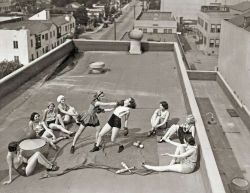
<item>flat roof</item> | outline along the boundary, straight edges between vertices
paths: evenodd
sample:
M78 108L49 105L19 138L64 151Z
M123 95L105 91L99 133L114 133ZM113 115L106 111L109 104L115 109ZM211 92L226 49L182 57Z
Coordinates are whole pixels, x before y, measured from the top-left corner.
M121 154L117 153L117 146L107 145L104 150L90 154L89 150L93 147L94 141L95 129L90 127L83 132L76 146L76 151L74 155L69 153L72 139L62 141L57 144L61 149L56 159L61 171L81 163L87 158L90 163L102 164L118 168L123 160L130 166L134 166L141 169L141 163L145 162L156 165L165 165L169 163L171 158L166 156L160 156L161 153L170 152L174 153L175 146L157 143L156 137L149 138L145 137L150 128L150 118L155 109L159 107L159 102L163 100L168 101L171 116L169 124L184 122L187 113L179 76L176 57L174 52L145 52L141 55L130 55L126 52L85 52L83 56L77 59L75 66L69 66L47 81L30 81L18 91L10 94L15 99L0 109L0 130L1 134L0 147L0 164L1 180L6 180L8 173L5 159L8 142L21 136L27 126L30 114L34 111L41 112L47 105L49 101L55 102L58 95L63 94L70 105L74 106L79 112L87 110L93 94L96 90L103 90L105 94L104 101L116 101L130 96L134 97L137 103L137 109L132 110L129 120L130 134L125 138L121 132L117 140L125 145L125 149ZM168 191L173 193L186 192L205 192L202 176L200 169L189 175L168 172L156 173L147 176L131 175L117 175L106 170L90 168L72 171L62 176L40 180L40 178L44 173L40 170L31 177L20 177L13 181L10 186L0 186L0 192L31 193L50 192L73 193L88 192L100 192L104 193L125 192L136 193L140 192L147 193L155 192L159 193ZM106 74L88 74L88 65L96 60L105 62ZM99 114L101 126L105 124L111 113ZM136 148L131 144L136 140L141 140L145 148L141 150ZM74 124L69 126L69 130L75 130L79 127ZM105 140L110 141L110 134ZM157 139L163 134L158 133Z
M244 21L246 17L249 18L250 16L250 11L249 11L245 13L232 18L229 20L228 21L233 24L239 27L243 28L248 31L250 32L250 26L248 21L246 28L245 26L244 28Z
M243 1L245 2L241 2L239 3L234 5L230 5L229 8L232 9L244 12L245 11L249 10L250 8L250 2L248 1Z
M151 11L147 12L143 12L142 16L138 19L141 20L152 20L167 21L174 21L175 19L172 15L172 13L170 12L166 12L154 11Z
M0 16L0 22L7 21L15 19L21 19L21 17L13 16L10 17Z

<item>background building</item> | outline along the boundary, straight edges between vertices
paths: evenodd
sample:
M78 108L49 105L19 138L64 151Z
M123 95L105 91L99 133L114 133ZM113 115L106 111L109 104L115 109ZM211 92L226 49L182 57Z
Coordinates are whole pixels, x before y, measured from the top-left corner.
M250 3L249 1L245 1L243 2L229 6L230 10L231 13L235 15L240 15L246 13L250 11Z
M223 20L222 23L221 39L221 43L219 51L219 55L218 68L224 78L238 98L241 103L247 107L248 111L250 110L250 92L249 88L250 82L250 48L250 12L241 15L233 18L228 21Z
M138 20L135 20L134 24L134 28L137 29L139 29L143 31L143 33L152 33L159 34L163 33L168 34L176 33L177 31L177 22L175 18L172 14L171 12L167 12L151 11L147 11L149 12L144 12Z
M6 24L0 25L0 37L6 37L1 40L0 49L0 61L6 60L11 61L13 60L21 63L25 65L46 53L57 46L61 44L65 41L67 37L75 32L75 20L73 16L69 15L62 15L54 17L50 16L49 12L45 10L33 16L29 20Z
M229 12L229 8L224 6L218 5L210 5L208 6L202 6L201 9L200 13L198 14L197 33L197 38L198 48L203 51L207 54L218 54L218 51L220 43L221 22L224 19L229 19L233 17L234 16L233 14Z
M3 13L10 12L13 5L12 2L12 0L0 0L0 13Z

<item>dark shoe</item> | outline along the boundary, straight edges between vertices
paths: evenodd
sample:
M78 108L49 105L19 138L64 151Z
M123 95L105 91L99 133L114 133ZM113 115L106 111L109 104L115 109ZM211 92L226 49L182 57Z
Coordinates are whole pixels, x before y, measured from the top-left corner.
M93 149L89 151L92 152L99 151L101 149L99 147L95 145Z
M47 169L47 171L56 171L60 168L58 166L54 165L52 165L52 167Z
M164 141L165 140L161 139L156 142L160 143L163 143Z
M122 145L120 145L118 151L118 153L122 152L124 150L124 146Z
M73 132L68 135L71 137L73 137L76 133L77 132Z
M73 146L71 146L70 153L73 154L74 154L75 150L75 147Z
M153 135L153 131L149 131L147 135L147 137L149 137Z
M124 136L127 136L129 132L128 129L129 128L124 128Z

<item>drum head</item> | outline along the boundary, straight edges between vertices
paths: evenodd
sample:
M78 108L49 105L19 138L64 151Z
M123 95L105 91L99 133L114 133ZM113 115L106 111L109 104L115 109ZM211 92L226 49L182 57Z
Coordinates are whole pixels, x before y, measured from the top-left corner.
M19 147L23 150L32 150L37 149L42 147L47 143L42 139L29 139L22 141L19 145Z

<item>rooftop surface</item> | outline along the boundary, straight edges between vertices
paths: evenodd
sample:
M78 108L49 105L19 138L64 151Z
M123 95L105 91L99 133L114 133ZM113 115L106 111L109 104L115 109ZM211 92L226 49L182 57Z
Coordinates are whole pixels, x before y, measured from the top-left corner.
M243 28L248 31L250 32L250 27L249 22L248 20L247 25L248 26L244 27L244 21L245 17L249 18L250 16L250 11L247 12L238 16L234 17L229 20L228 21L237 26Z
M232 9L244 12L244 11L248 11L246 10L250 9L250 2L248 1L243 1L245 2L241 2L237 4L229 6L230 8L231 9Z
M138 19L141 20L151 20L158 21L156 20L161 21L173 21L175 20L174 17L173 17L171 12L164 12L154 11L150 11L148 12L144 12L140 18Z
M93 93L97 90L102 90L106 93L105 97L105 101L116 101L131 96L135 98L137 102L137 109L133 110L129 119L129 126L130 132L128 136L124 137L121 132L118 141L125 143L125 150L118 155L116 146L107 145L104 151L100 151L95 153L88 152L93 146L95 129L91 128L87 128L81 136L77 144L77 148L74 155L69 154L70 144L72 139L63 141L58 144L61 148L56 161L60 167L60 171L68 167L72 167L82 162L86 159L92 163L108 165L112 167L120 167L121 161L125 161L129 166L140 168L141 161L156 165L164 165L169 163L170 158L165 156L158 156L162 153L169 152L174 152L174 147L164 144L157 144L156 137L148 138L145 136L150 127L150 118L155 109L159 107L159 102L163 100L167 100L169 104L169 108L171 115L169 124L178 123L183 122L187 113L185 106L183 95L177 70L177 63L174 52L146 52L141 55L128 55L127 52L85 52L84 56L80 57L76 65L67 68L48 81L44 81L42 76L40 81L34 80L30 81L15 92L11 94L14 99L10 101L0 109L0 130L1 134L0 147L0 161L1 159L0 172L1 182L6 179L8 175L5 157L8 142L16 139L23 135L24 131L28 124L29 116L33 111L41 112L46 106L49 101L56 102L56 97L60 94L64 94L68 103L75 107L79 112L86 111L91 100ZM200 169L189 175L174 173L156 173L145 176L134 175L120 176L105 170L91 168L72 171L62 176L40 180L40 176L44 174L44 171L39 171L31 177L20 177L13 181L11 185L7 186L0 185L0 192L12 193L27 192L27 193L40 192L59 192L63 193L90 192L125 192L137 193L158 192L156 193L167 192L176 193L183 192L190 193L197 192L201 193L205 192ZM107 71L103 74L97 75L88 73L88 64L96 61L101 61L105 62ZM141 150L132 146L133 141L140 139L146 147ZM104 125L110 114L108 113L99 115L102 126ZM78 126L74 125L69 128L75 131ZM40 76L47 73L51 69L47 69ZM177 182L181 181L181 185Z

